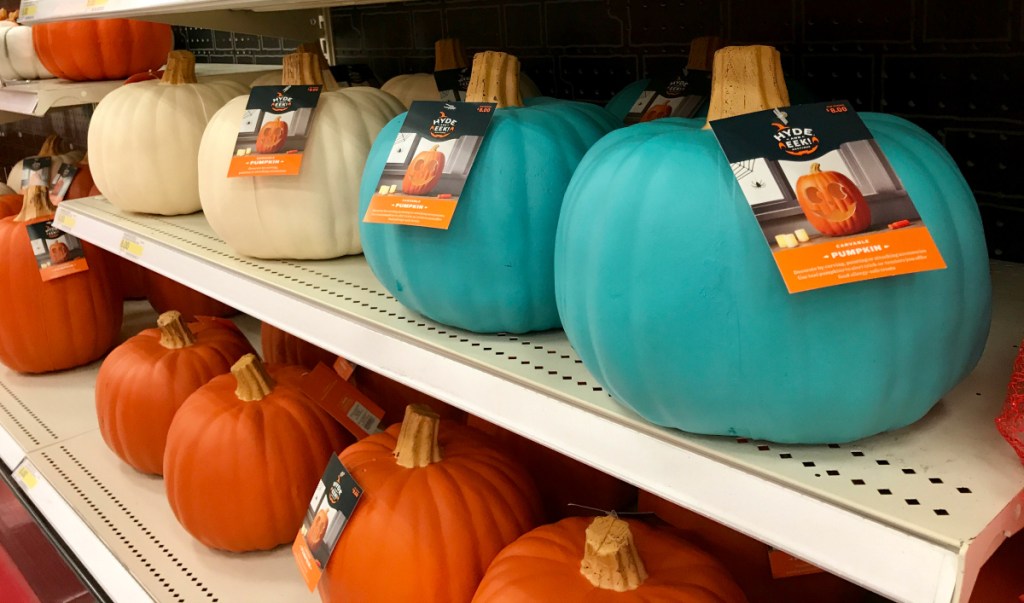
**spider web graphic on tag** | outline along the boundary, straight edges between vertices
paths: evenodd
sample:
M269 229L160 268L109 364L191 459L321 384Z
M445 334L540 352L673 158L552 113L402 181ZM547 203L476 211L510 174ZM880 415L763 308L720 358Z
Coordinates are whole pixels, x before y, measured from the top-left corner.
M734 176L737 180L741 180L753 174L754 170L755 160L754 159L733 163L731 165Z
M1024 342L1022 340L1007 389L1007 395L1002 412L995 420L997 428L1002 435L1010 444L1024 463Z

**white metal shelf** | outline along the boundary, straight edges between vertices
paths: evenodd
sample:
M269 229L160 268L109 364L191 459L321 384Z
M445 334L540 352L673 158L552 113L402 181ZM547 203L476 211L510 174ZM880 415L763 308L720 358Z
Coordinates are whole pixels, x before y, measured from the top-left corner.
M994 263L995 315L989 346L979 368L915 426L852 444L824 446L786 446L753 441L691 435L651 425L609 397L581 364L561 332L480 336L433 323L400 306L377 281L361 256L321 262L261 261L238 257L216 237L201 214L171 218L122 214L100 197L65 202L61 207L60 227L99 246L116 251L126 233L142 242L142 254L131 259L365 366L610 473L900 602L966 602L978 569L1003 539L1023 526L1024 468L995 431L992 420L999 410L1016 346L1024 330L1024 267Z
M124 84L122 80L83 82L75 82L58 79L48 79L22 82L7 82L0 90L0 123L14 121L31 117L41 117L52 109L56 108L99 103L105 95ZM199 81L214 79L232 79L247 85L261 74L271 71L273 67L261 65L212 64L200 64L195 66Z
M151 601L214 603L266 601L313 602L318 599L304 588L287 545L266 553L238 555L213 551L193 540L178 524L165 498L162 479L138 473L119 460L104 444L98 428L94 404L94 385L100 362L68 371L45 375L19 375L0 365L0 439L13 444L2 448L4 464L13 469L15 481L113 601L132 603ZM155 324L156 315L145 302L129 302L121 337L126 337ZM258 344L259 323L242 315L235 320L254 344Z

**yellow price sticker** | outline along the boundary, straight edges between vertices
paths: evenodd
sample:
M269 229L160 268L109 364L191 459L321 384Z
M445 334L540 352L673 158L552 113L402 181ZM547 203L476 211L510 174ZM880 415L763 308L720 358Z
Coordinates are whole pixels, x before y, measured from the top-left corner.
M100 8L107 4L107 0L87 0L86 5L87 9Z
M76 221L74 216L68 212L62 212L58 208L58 215L57 219L58 223L68 229L72 229L75 227Z
M130 235L125 234L122 239L120 245L120 249L123 254L133 257L138 258L142 256L144 251L144 245L142 241Z
M22 19L34 17L36 13L37 8L35 4L33 4L23 8L21 15Z
M18 470L18 474L27 489L32 489L36 486L38 482L35 475L29 467L23 466Z

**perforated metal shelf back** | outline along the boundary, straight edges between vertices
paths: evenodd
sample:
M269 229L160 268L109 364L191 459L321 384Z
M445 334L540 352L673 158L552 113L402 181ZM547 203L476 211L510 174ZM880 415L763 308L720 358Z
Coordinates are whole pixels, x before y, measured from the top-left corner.
M101 198L88 198L65 203L71 214L97 221L262 283L267 288L329 310L338 316L367 324L377 330L502 377L647 434L752 473L955 550L979 534L1024 488L1024 470L992 426L1005 392L1006 375L1024 326L1024 269L1005 263L994 263L995 317L987 351L978 369L914 426L852 444L820 446L786 446L740 439L695 436L649 424L611 398L581 364L562 332L485 336L468 333L431 322L400 305L380 285L361 256L318 262L262 261L238 257L212 231L201 214L170 218L122 214Z

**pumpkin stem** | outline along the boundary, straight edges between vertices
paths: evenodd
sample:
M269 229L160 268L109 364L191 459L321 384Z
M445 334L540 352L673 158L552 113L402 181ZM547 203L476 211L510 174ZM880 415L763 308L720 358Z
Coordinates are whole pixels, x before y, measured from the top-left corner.
M299 50L286 56L283 60L282 85L324 85L324 80L320 63L322 55Z
M728 46L715 53L712 75L712 88L708 121L726 118L790 105L789 96L783 77L780 56L777 50L769 46Z
M502 52L487 51L479 53L474 56L471 77L467 92L467 102L496 102L498 108L523 106L519 85L519 62L516 57Z
M184 50L174 50L168 54L167 65L160 82L165 84L178 85L196 83L198 82L195 71L195 57L191 52Z
M812 174L816 174L821 173L820 164L818 163L812 163L810 167L810 169L809 173Z
M255 354L249 353L240 358L231 368L231 373L235 376L237 383L235 394L238 399L244 401L259 401L271 393L276 383L267 371L262 361Z
M686 70L708 71L712 71L712 67L715 53L724 46L722 38L715 36L703 36L692 39Z
M460 40L456 38L443 38L435 41L435 71L447 70L468 67L465 51Z
M179 349L193 345L196 340L195 335L184 321L179 311L172 310L163 313L158 317L157 324L160 331L160 344L164 347L170 349Z
M26 222L55 214L56 208L51 204L46 186L29 186L24 195L23 204L20 213L12 220L15 222Z
M5 8L0 8L0 21L7 20L8 18L8 10Z
M406 407L405 415L401 427L394 453L398 465L408 468L420 468L441 461L442 457L438 443L438 434L440 422L440 416L429 407L421 404L414 404Z
M16 23L20 13L20 9L15 9L17 10L12 11L9 16L8 19L9 20Z
M647 579L647 573L635 545L628 523L614 516L602 516L594 519L587 528L584 556L580 568L581 573L597 588L619 592L635 590Z
M41 146L37 156L51 157L59 154L60 149L63 145L63 140L58 134L55 133L48 135Z
M329 69L329 65L327 60L319 43L317 42L304 42L299 45L296 50L298 52L310 53L315 55L318 57L318 61L321 71Z

